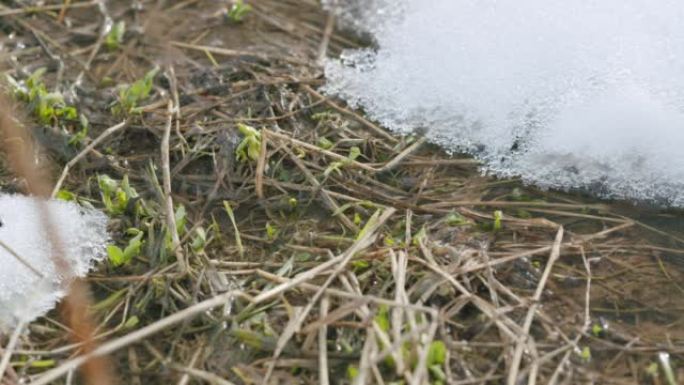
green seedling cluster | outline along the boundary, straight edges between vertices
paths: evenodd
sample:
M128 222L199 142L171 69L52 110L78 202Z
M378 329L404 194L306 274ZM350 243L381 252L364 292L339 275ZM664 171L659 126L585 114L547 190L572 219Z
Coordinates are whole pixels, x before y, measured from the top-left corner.
M236 0L232 6L228 9L227 14L227 18L234 23L238 23L242 22L246 15L251 12L252 8L249 4L245 4L243 0Z
M124 213L128 210L132 210L136 215L140 214L140 210L142 210L142 206L138 204L137 199L139 196L135 189L131 187L127 176L125 176L120 183L106 175L99 175L97 179L100 190L102 201L106 212L111 215L120 215Z
M127 246L123 249L115 245L109 245L107 248L108 257L111 264L116 267L124 265L130 262L134 258L140 255L142 250L144 232L138 229L132 228L127 231L127 233L134 236L128 242Z
M241 123L236 126L244 138L242 140L236 148L236 159L241 162L257 161L259 156L261 145L261 133L252 127Z
M123 42L124 37L126 29L126 25L125 21L119 21L112 26L110 31L106 35L104 40L104 44L107 49L111 51L117 50Z
M29 104L30 110L42 124L55 124L61 119L75 120L78 116L77 108L66 103L62 94L58 92L49 92L45 84L42 79L46 71L46 68L40 68L35 71L24 81L18 81L7 74L7 79L11 87L15 97Z
M115 267L127 265L133 259L141 255L143 251L143 247L147 242L162 246L162 255L169 255L176 246L173 242L172 232L168 228L159 208L152 203L148 203L140 197L136 190L130 185L128 177L124 176L120 182L106 175L99 175L97 179L102 202L106 213L131 227L124 231L127 237L124 246L108 245L107 250L110 263ZM204 228L197 227L190 236L189 245L191 250L196 253L202 253L212 239ZM181 238L187 235L187 211L183 205L178 205L174 212L176 231ZM73 199L72 193L64 192L65 199ZM213 224L208 230L216 230Z
M120 87L117 101L112 108L112 113L116 115L126 115L139 112L139 104L148 98L152 90L154 79L159 71L158 67L148 72L143 78L138 80L131 84Z

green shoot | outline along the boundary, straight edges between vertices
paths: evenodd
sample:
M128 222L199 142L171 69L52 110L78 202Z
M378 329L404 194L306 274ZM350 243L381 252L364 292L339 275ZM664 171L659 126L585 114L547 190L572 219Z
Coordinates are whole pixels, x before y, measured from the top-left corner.
M139 112L139 103L148 98L152 90L154 80L160 69L155 68L150 71L142 78L129 85L120 88L117 104L112 107L112 111L115 115L128 114L136 112Z
M236 150L236 157L239 162L257 161L260 152L261 144L261 133L252 127L240 123L237 125L239 132L243 135L243 139L237 147Z
M493 214L494 221L493 224L493 231L496 232L501 230L502 228L502 221L503 215L502 211L498 210L495 210Z
M581 360L588 363L589 362L590 362L592 356L591 351L591 350L588 346L584 346L579 354Z
M235 23L239 23L243 21L244 17L253 9L249 4L245 4L243 0L237 0L231 7L228 11L227 14L228 19Z
M137 229L129 229L128 232L134 234L133 238L129 240L128 245L123 250L115 245L109 245L107 248L108 257L111 264L116 267L124 265L130 262L134 258L140 255L143 242L142 240L144 233Z
M223 201L224 208L233 226L235 233L235 239L238 250L241 257L245 256L244 255L244 249L241 238L240 233L236 221L234 213L230 204L228 201Z
M266 225L266 232L267 238L270 242L271 241L275 240L278 236L279 230L274 226L269 223L271 222L267 222Z
M326 138L326 137L322 137L318 139L318 145L323 149L329 150L330 149L334 146L333 142Z
M56 195L56 199L64 201L71 202L76 201L77 197L74 193L64 189L62 189L58 191Z
M66 103L62 94L58 92L48 92L47 88L42 80L42 76L46 73L46 68L39 68L23 82L18 81L7 74L7 79L16 98L29 104L30 109L42 124L53 124L57 122L62 118L70 120L75 120L78 116L76 108Z
M81 125L81 129L69 139L68 144L72 146L78 146L84 141L87 136L89 129L89 121L85 115L81 114L79 117Z
M207 236L206 232L203 227L199 227L195 230L195 234L191 242L191 249L196 252L203 252L207 244Z
M104 42L105 46L108 50L113 51L119 48L122 43L125 34L126 26L125 21L119 21L118 23L114 24L109 32L106 36Z
M466 225L470 224L466 218L460 214L456 212L452 212L447 216L446 221L447 225L453 227Z
M341 175L341 168L349 164L357 159L361 154L361 150L355 146L350 149L347 159L341 161L337 161L330 164L324 171L324 176L327 178L332 172L336 172L339 175Z
M125 175L120 184L109 176L104 174L97 177L103 204L107 213L111 215L119 215L124 213L129 207L129 202L132 202L136 198L138 198L138 194L129 184L128 177ZM136 215L138 209L136 204Z
M386 332L390 330L390 318L389 309L387 305L380 305L378 312L374 317L374 321L378 326L382 330Z

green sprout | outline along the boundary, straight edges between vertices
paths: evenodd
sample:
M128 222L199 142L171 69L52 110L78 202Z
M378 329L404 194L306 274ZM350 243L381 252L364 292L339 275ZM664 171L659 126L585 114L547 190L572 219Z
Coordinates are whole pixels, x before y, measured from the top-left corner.
M241 162L256 161L258 159L261 147L261 135L259 131L250 126L239 123L237 126L239 131L243 135L243 139L237 147L236 150L236 159Z
M341 169L345 166L351 163L357 159L361 154L361 150L355 146L350 149L347 159L341 161L337 161L330 164L324 171L324 176L327 177L333 172L335 172L339 175L341 175Z
M207 236L206 232L203 227L199 227L195 230L195 234L192 240L191 245L192 250L196 252L203 252L207 244Z
M470 224L468 220L464 216L459 213L455 212L452 212L447 216L446 221L447 225L453 227L459 226L468 225Z
M227 12L228 19L235 23L239 23L243 21L244 17L253 9L249 4L245 4L243 0L237 0L231 7Z
M72 146L79 146L87 137L88 132L90 127L88 119L85 115L81 114L79 118L81 125L81 129L69 138L68 144Z
M129 207L129 203L138 198L138 193L129 185L128 176L124 176L120 184L119 182L104 174L97 177L103 204L107 213L111 215L119 215L124 213ZM136 204L136 215L138 208Z
M104 44L108 50L113 51L117 49L121 46L125 34L126 26L125 21L119 21L118 23L114 24L109 32L105 37Z
M116 267L124 265L130 262L134 258L140 255L142 247L144 233L138 229L132 228L127 231L130 234L135 235L129 241L126 247L123 249L115 245L111 245L107 246L108 257L111 264Z
M502 221L503 215L502 211L498 210L495 210L493 214L494 221L493 224L493 231L496 232L501 230L502 228Z
M318 140L318 144L320 148L327 150L331 149L334 145L334 143L325 137L320 137Z
M278 228L270 224L270 222L267 222L265 227L266 229L267 240L271 241L275 240L278 236L279 232Z
M15 97L29 104L30 109L42 124L54 124L62 118L70 120L75 120L78 116L76 108L66 103L62 94L58 92L48 92L47 88L42 78L46 71L46 68L40 68L35 71L24 81L18 81L7 74L7 80L11 87Z
M160 69L155 68L150 71L142 78L129 85L124 86L120 88L117 103L112 108L112 112L116 115L127 114L139 112L138 106L140 102L148 98L152 89L154 80Z

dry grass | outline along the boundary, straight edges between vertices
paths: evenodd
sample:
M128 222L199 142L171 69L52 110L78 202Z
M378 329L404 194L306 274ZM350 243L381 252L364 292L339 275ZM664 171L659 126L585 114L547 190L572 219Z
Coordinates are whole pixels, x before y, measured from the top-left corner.
M105 263L87 279L96 299L90 309L97 347L68 339L73 323L63 324L55 312L31 324L13 340L0 338L3 347L14 341L8 374L0 383L8 385L27 379L35 384L78 383L74 371L96 357L110 357L120 384L178 383L243 384L313 383L386 384L648 383L667 384L666 366L680 367L684 351L682 281L684 272L675 260L684 252L680 238L637 220L649 213L639 208L597 203L580 195L535 191L514 180L496 180L481 176L472 160L450 157L416 137L393 137L355 111L315 91L323 82L320 55L334 56L357 40L334 29L334 19L326 16L313 1L258 1L242 24L226 21L215 2L188 0L175 2L144 1L140 11L121 1L98 13L96 3L54 3L35 10L0 9L3 30L16 36L3 42L5 71L19 80L41 65L49 68L46 85L78 96L77 108L89 117L92 129L80 145L64 144L79 128L78 122L59 120L57 131L33 121L25 125L45 147L43 172L62 173L59 184L84 202L103 207L96 176L106 174L121 182L126 176L138 194L121 212L110 213L113 241L124 247L131 237L125 230L135 228L145 232L143 252L122 267ZM155 66L161 68L150 97L139 104L141 112L122 117L111 114L118 84L134 82ZM99 36L105 16L127 21L129 30L119 50L107 50ZM245 135L237 130L238 123L254 127L259 134L247 159L235 159ZM5 173L1 180L5 190L21 190L24 182ZM85 371L82 380L98 383ZM177 217L181 204L187 213Z

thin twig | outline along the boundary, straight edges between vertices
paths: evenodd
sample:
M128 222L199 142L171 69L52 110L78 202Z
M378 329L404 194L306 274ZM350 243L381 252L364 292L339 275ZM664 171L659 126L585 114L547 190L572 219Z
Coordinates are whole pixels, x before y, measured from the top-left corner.
M22 320L15 328L3 353L2 358L0 361L0 382L4 377L5 372L7 369L12 355L20 337L26 325Z
M167 121L165 126L161 144L161 164L163 176L163 187L165 198L165 205L167 230L171 237L172 245L178 264L180 274L183 275L188 272L188 262L181 247L180 239L175 218L175 213L171 185L170 159L169 148L170 136L174 113L174 107L173 102L169 99L167 107Z
M552 249L551 254L539 283L532 299L533 302L528 311L522 327L522 334L519 336L510 366L507 382L508 385L516 385L524 348L528 345L529 333L540 300L554 264L560 255L560 246L562 242L564 232L563 227L559 227Z
M173 325L219 306L223 305L228 301L237 296L247 297L241 291L230 291L219 295L198 303L178 312L161 319L149 325L116 339L103 344L94 350L86 354L71 359L63 363L59 366L46 372L30 384L33 385L46 385L51 383L67 373L76 369L93 358L108 355L120 349L143 340L148 337L166 329Z

